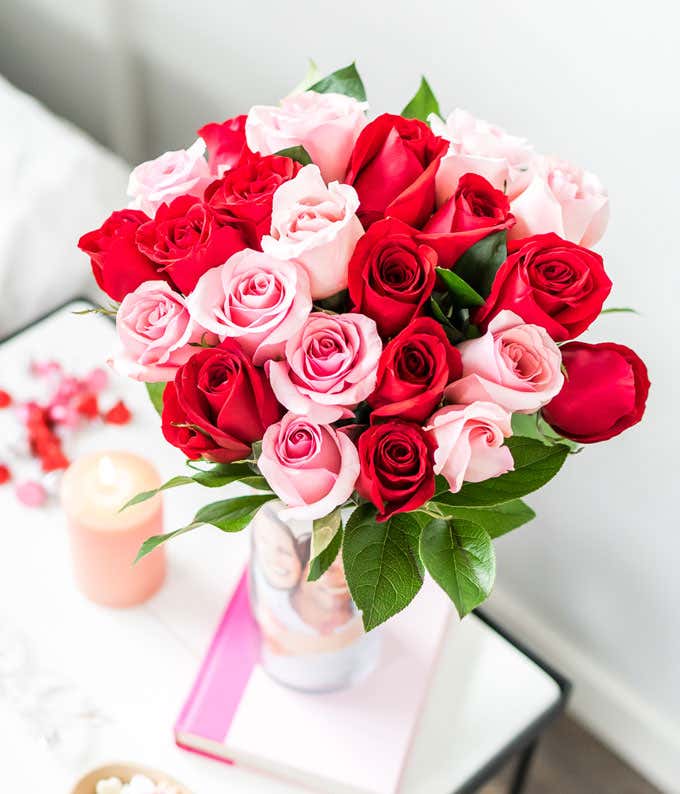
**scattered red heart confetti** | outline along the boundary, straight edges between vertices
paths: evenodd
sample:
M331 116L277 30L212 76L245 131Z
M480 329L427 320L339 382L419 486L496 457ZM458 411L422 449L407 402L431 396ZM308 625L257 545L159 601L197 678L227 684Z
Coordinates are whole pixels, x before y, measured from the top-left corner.
M91 393L87 393L79 399L77 406L77 412L82 416L93 419L98 416L99 412L98 400L95 394Z
M0 485L7 483L11 478L11 473L9 468L5 464L0 464Z
M133 416L123 401L119 400L112 408L103 415L103 420L110 424L114 424L123 425L128 423Z
M0 410L9 407L12 403L12 398L10 394L6 391L0 388Z

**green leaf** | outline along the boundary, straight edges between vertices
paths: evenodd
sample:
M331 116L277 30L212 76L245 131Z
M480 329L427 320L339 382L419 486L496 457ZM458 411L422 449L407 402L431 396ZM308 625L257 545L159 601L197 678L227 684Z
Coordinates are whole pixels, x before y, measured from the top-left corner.
M196 483L208 488L222 487L237 481L257 490L270 491L269 486L265 478L254 473L247 463L240 462L228 464L215 464L212 468L203 470L196 468L196 473L190 476L177 476L171 479L156 489L139 493L132 498L120 509L121 511L152 498L157 494L162 491L188 484Z
M306 91L316 82L321 78L321 73L320 73L316 63L312 59L308 59L308 67L304 77L295 87L291 92L291 95L295 95Z
M430 301L430 307L433 316L442 326L449 340L452 344L456 344L464 340L465 336L460 330L455 327L435 298L431 296Z
M441 115L438 102L432 90L425 77L423 75L418 89L416 93L402 111L401 115L406 118L414 118L426 122L430 114Z
M316 557L327 548L342 525L341 509L338 507L329 514L313 521L310 554L312 558Z
M507 233L504 229L486 236L468 249L453 265L457 275L485 298L489 295L496 273L507 257Z
M203 524L210 524L226 532L237 532L248 526L255 514L264 503L276 498L274 494L258 495L260 494L232 498L206 505L197 512L192 522L184 527L169 533L150 537L142 545L134 562L136 562L149 553L159 545L170 539L195 529Z
M153 406L159 415L162 415L163 409L163 394L167 383L159 382L161 383L145 383L146 388L150 399Z
M492 539L499 537L519 527L535 518L535 513L532 508L519 499L487 508L454 507L443 504L436 505L448 518L461 519L473 522L485 530Z
M354 601L362 612L364 626L367 631L379 625L408 605L420 589L423 579L417 548L420 529L419 522L407 513L398 514L383 522L376 522L376 509L369 503L358 507L351 515L345 529L343 544L343 561L348 585Z
M621 313L632 313L638 315L640 314L636 309L628 307L609 307L601 310L600 314Z
M190 525L166 534L153 536L144 541L135 559L133 564L138 562L141 559L147 555L157 547L168 540L192 530L196 528L199 524L190 524Z
M457 608L459 615L463 617L485 600L491 592L495 576L495 556L492 542L485 530L470 521L459 519L433 519L423 529L420 542L420 554L427 569L435 580L449 596Z
M457 507L486 507L500 504L517 499L541 487L557 474L569 452L569 448L563 444L547 446L535 439L516 436L507 439L506 444L510 449L514 460L515 470L497 477L477 483L466 483L458 493L439 494L432 501Z
M337 93L352 97L362 102L366 102L366 95L364 86L354 62L348 66L342 68L323 78L310 86L307 90L314 91L318 93Z
M237 497L216 502L205 506L196 513L192 524L210 524L226 532L239 532L247 526L262 505L276 498L275 494L258 494Z
M308 581L316 581L325 573L335 560L341 547L343 538L343 531L340 526L328 545L316 556L311 560L308 577Z
M466 308L480 306L484 305L484 299L465 281L456 273L448 269L436 267L436 272L448 291L455 305Z
M519 436L533 438L548 446L553 446L556 444L565 444L573 454L582 448L578 443L564 437L555 432L540 414L522 414L516 413L512 415L512 428L514 436Z
M303 165L307 165L313 162L310 155L302 145L297 145L279 151L275 153L278 156L287 157Z

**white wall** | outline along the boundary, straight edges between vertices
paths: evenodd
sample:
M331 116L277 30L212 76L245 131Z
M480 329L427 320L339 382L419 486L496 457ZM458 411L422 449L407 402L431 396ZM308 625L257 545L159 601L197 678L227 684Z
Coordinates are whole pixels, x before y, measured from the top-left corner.
M640 4L490 0L486 2L369 0L227 3L214 0L117 0L67 4L54 0L4 0L0 30L0 71L126 154L140 157L187 144L200 123L246 111L250 104L276 101L301 78L308 54L326 71L357 58L374 111L400 110L425 72L445 109L459 105L530 138L539 150L558 153L596 171L610 190L613 217L602 247L615 288L611 304L636 306L642 316L612 315L599 322L592 339L614 339L634 347L648 363L653 384L645 423L617 439L569 460L562 476L532 500L540 519L498 543L498 592L493 609L566 666L577 680L575 707L590 723L668 791L680 791L680 522L677 515L679 356L677 322L679 301L680 117L678 102L678 13L670 3L654 0ZM132 60L110 56L112 14L129 45ZM118 81L129 65L136 80L126 87Z

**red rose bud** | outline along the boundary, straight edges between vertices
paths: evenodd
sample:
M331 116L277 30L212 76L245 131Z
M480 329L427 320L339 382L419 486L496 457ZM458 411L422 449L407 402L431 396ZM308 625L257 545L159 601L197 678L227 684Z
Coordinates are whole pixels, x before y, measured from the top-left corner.
M169 204L164 204L158 209L154 219L140 226L136 239L140 250L153 261L164 275L185 294L191 292L199 279L207 270L222 264L234 253L248 247L258 247L253 224L235 219L227 225L219 222L213 210L201 200L184 194L176 198Z
M348 267L348 283L349 293L355 310L374 319L381 336L387 338L398 333L416 316L420 314L434 287L436 279L437 256L433 249L416 241L417 231L403 222L389 218L377 222L359 239Z
M345 182L354 186L361 200L357 215L366 229L380 218L388 216L399 219L413 226L421 226L429 217L435 207L435 177L442 157L448 149L448 142L434 135L426 123L390 114L383 114L368 124L361 132L354 146Z
M580 335L596 319L613 285L604 270L602 257L593 251L565 240L552 233L527 238L510 243L508 258L496 274L486 305L478 310L473 317L474 322L485 329L491 319L503 309L509 309L521 316L525 322L543 326L555 341L564 341Z
M252 223L255 227L258 241L266 234L270 233L273 194L282 183L293 178L301 168L301 164L289 158L272 155L263 157L257 154L250 154L242 159L240 163L225 174L222 178L209 185L205 192L205 199L216 215L219 221L227 223L233 219L241 219Z
M543 418L560 434L580 443L592 443L605 440L617 435L641 420L650 386L646 367L642 360L628 347L612 343L589 344L582 342L569 342L560 348L567 375L562 391L542 409Z
M126 209L113 212L100 228L87 233L80 238L77 246L90 257L92 271L98 286L115 301L119 301L145 281L166 278L148 257L137 248L136 237L138 228L150 220L146 214L138 210Z
M123 401L119 400L113 407L104 414L102 418L106 423L111 424L123 425L129 423L132 417L131 413Z
M183 451L191 459L205 458L215 462L231 462L249 457L252 442L262 439L266 428L279 420L282 413L263 370L256 368L235 340L227 339L217 347L202 349L178 370L174 382L167 385L163 396L162 430L166 440Z
M429 245L436 250L439 257L440 266L452 268L460 257L473 245L490 234L511 228L515 221L511 213L508 199L502 191L496 189L484 178L476 174L469 173L462 176L455 192L428 221L423 230L418 236L418 240Z
M417 509L434 495L435 483L433 468L433 443L417 424L395 420L384 423L371 426L360 435L358 443L361 471L356 487L360 495L373 503L378 510L377 521L384 521L396 513L409 511Z
M445 386L462 376L461 354L449 341L441 325L430 318L424 317L415 320L388 344L384 349L379 362L376 388L367 400L374 409L373 417L395 417L422 422L432 413L441 401Z
M246 145L245 132L246 115L242 115L229 119L222 123L209 123L200 128L197 133L206 143L211 173L218 174L223 170L228 170L234 167L248 150Z

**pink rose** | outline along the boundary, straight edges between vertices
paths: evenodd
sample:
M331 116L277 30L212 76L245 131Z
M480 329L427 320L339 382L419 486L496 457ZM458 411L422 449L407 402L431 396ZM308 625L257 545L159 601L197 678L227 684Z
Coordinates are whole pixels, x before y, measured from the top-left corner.
M503 310L489 323L487 332L482 337L459 344L463 368L463 377L449 385L443 394L448 403L467 405L478 400L496 403L511 412L532 413L552 399L562 388L564 377L561 370L561 355L558 347L543 327L526 323L514 312Z
M272 388L276 397L287 409L316 422L329 423L352 415L349 409L353 408L373 391L376 382L378 362L382 351L382 344L374 321L358 313L334 315L323 313L311 313L302 328L289 339L285 347L285 361L269 361L266 366Z
M273 490L289 508L280 512L281 519L315 519L325 516L348 499L352 493L359 474L359 456L354 444L345 433L327 425L320 425L306 418L288 412L280 422L272 425L267 429L262 440L262 451L258 461L259 469Z
M300 329L312 308L308 278L305 271L296 263L276 260L261 252L245 249L232 255L225 264L207 271L200 279L187 301L192 318L202 326L218 335L220 339L234 337L258 367L268 359L283 356L285 341Z
M366 124L367 103L339 94L309 91L284 98L278 106L254 106L249 112L246 123L246 138L249 149L267 156L300 144L305 148L314 163L318 165L325 181L340 180L344 177L353 147L360 132Z
M597 176L563 161L550 157L541 157L534 160L533 176L526 190L512 201L511 208L517 223L510 233L512 240L544 233L553 232L567 240L586 247L593 247L604 234L609 219L609 201L607 193Z
M530 180L529 170L533 151L525 139L511 135L501 128L479 119L463 109L455 109L444 122L434 114L429 119L433 133L450 141L449 151L442 159L436 180L437 200L439 206L455 193L460 177L467 173L474 173L483 176L498 190L504 190L510 199L521 193Z
M431 417L425 431L433 437L436 445L434 456L434 472L445 477L453 493L460 490L464 482L479 482L498 476L514 469L514 462L509 448L503 445L506 438L512 435L511 415L496 403L477 401L465 406L457 405L444 406Z
M326 187L318 167L310 164L302 168L297 176L279 186L273 197L271 236L264 236L261 242L263 251L279 259L294 260L300 263L309 275L312 298L317 299L329 297L347 287L348 264L356 244L363 233L363 228L355 213L359 205L357 193L351 186L332 182Z
M119 373L134 379L149 382L166 382L174 379L177 369L189 360L197 349L189 344L200 342L206 331L191 319L183 297L172 289L165 281L146 281L125 296L119 308L116 319L118 343L109 363ZM217 341L209 333L207 341Z
M153 160L138 165L130 174L127 192L133 200L133 207L141 210L153 218L158 207L164 203L170 203L175 197L186 194L201 197L205 188L211 181L210 170L204 156L206 147L205 142L199 137L188 150L170 151Z

